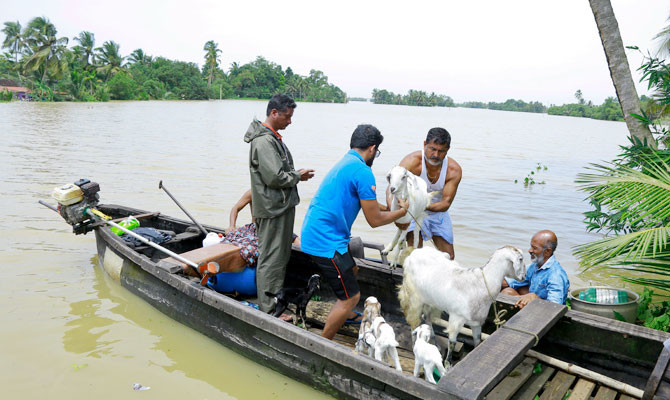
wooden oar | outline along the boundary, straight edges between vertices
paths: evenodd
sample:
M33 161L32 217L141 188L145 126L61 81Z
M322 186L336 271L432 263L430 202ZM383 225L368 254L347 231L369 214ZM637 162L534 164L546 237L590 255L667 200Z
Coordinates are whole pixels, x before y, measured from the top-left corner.
M160 182L159 180L159 189L161 189L165 191L168 195L176 204L194 223L201 231L206 236L208 233L208 231L194 219L191 215L168 190L162 183L162 179Z

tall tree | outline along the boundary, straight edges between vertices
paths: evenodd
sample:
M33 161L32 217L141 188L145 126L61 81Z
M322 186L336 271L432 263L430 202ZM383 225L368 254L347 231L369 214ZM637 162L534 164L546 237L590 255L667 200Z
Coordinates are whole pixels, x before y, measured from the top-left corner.
M98 62L98 71L99 71L106 75L107 81L113 75L122 70L122 64L125 58L120 55L120 45L113 41L105 41L102 46L96 49L96 59Z
M639 120L632 115L634 114L641 115L640 103L632 77L619 30L617 21L612 8L610 0L589 0L605 53L612 80L623 112L625 121L631 136L653 147L655 142L649 128Z
M2 46L4 48L8 48L15 58L15 63L18 63L18 56L22 49L24 45L24 41L21 33L22 25L18 22L4 22L5 27L1 30L5 35L5 39Z
M133 64L138 64L145 65L151 62L152 61L152 57L148 55L145 54L142 49L138 48L138 49L134 50L128 57L129 62Z
M220 55L222 52L218 47L218 43L213 42L215 41L209 40L205 45L203 49L206 53L205 58L205 66L208 72L208 88L210 88L213 80L214 74L219 65L220 59Z
M66 64L63 56L67 50L68 37L64 37L58 38L55 26L46 17L37 17L30 21L23 35L26 42L31 49L32 53L27 59L24 64L24 71L42 71L41 81L45 82L48 72L58 77L66 68Z
M93 63L93 59L95 44L95 39L94 34L88 31L82 31L73 39L78 42L81 49L81 59L86 67Z
M662 29L662 31L657 34L654 38L659 40L659 48L656 56L670 56L670 23ZM670 22L670 18L668 18L668 22Z

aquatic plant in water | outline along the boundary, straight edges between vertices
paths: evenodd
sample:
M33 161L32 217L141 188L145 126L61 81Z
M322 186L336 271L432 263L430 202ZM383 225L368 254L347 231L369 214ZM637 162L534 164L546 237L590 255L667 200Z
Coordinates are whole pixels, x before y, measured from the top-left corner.
M534 169L529 172L523 180L524 187L526 187L537 184L545 184L545 180L539 181L538 177L541 172L549 170L547 166L538 162ZM516 178L513 183L517 183L520 181ZM535 178L538 178L537 182Z

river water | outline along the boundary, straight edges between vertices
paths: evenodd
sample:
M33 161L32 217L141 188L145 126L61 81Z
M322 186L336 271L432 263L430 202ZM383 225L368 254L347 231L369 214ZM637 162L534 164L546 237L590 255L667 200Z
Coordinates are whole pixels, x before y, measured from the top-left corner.
M0 387L4 398L82 398L115 399L129 396L136 382L152 388L140 393L144 399L186 398L289 399L327 396L246 359L160 313L110 279L98 266L93 235L75 236L58 215L36 203L40 199L49 201L52 188L85 177L101 183L101 200L182 217L182 213L158 186L160 180L201 223L226 227L230 208L249 185L247 162L248 145L241 140L252 117L263 118L266 102L252 101L63 103L0 103L0 186L0 200L4 217L0 219L0 306ZM604 273L580 272L570 247L599 237L585 232L582 212L589 210L573 179L589 163L614 158L620 144L627 143L624 123L501 111L393 106L354 102L347 104L300 103L284 136L298 168L315 168L316 178L298 185L302 201L296 212L296 233L310 201L327 170L348 150L349 136L358 123L374 123L385 137L381 156L373 165L380 200L386 188L385 173L410 151L419 150L429 128L442 125L453 135L449 155L461 164L464 176L450 212L454 223L456 258L466 266L482 266L495 249L509 243L527 250L532 233L541 229L553 229L560 239L556 255L569 274L573 287L590 283L617 283ZM395 229L389 226L371 230L360 214L352 233L374 242L388 242ZM547 166L534 178L546 184L525 188L520 182L539 163ZM245 209L239 220L246 224L251 214Z

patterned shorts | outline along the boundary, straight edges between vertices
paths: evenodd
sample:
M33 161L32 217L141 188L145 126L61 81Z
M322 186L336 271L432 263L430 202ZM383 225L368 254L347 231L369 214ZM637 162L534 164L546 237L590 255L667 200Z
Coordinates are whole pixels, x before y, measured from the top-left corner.
M249 267L255 267L259 255L258 246L258 237L256 231L256 227L255 223L250 223L239 228L227 234L222 242L232 244L240 248L240 254Z

